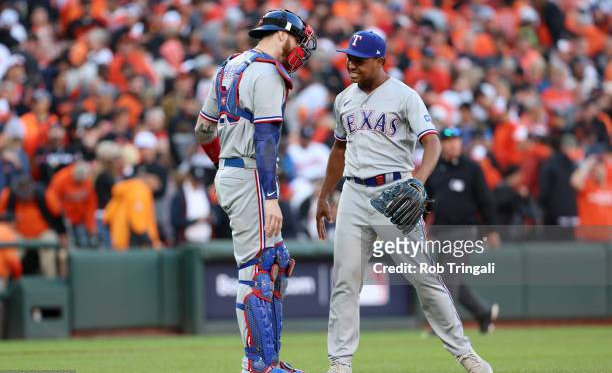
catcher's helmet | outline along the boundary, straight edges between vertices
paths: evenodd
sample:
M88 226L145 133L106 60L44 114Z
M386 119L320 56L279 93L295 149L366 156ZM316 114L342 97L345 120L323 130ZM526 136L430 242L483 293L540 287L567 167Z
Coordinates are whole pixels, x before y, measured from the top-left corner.
M280 31L285 31L294 36L298 42L298 46L294 48L286 59L283 64L289 73L296 71L310 58L312 51L316 49L317 45L317 38L313 29L308 25L296 14L288 10L271 10L266 13L259 22L257 27L249 31L249 37L256 39L261 39L271 32Z
M249 31L249 37L256 39L262 39L269 31L286 31L295 36L300 43L304 38L307 25L305 23L299 16L292 12L287 10L270 10L260 20L256 28Z

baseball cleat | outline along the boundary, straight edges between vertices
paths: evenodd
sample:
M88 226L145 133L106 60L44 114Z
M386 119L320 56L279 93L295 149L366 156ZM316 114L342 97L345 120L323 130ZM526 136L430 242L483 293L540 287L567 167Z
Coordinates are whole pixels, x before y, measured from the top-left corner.
M500 309L499 305L495 302L491 307L489 313L481 320L479 324L481 333L488 334L494 331L495 327L494 323L497 319L499 315Z
M291 373L306 373L305 371L292 367L289 363L281 361L279 364L279 368Z
M468 373L493 373L493 369L490 364L480 357L480 356L473 351L457 357L457 362L461 364L465 368Z
M254 362L250 361L246 358L243 358L242 363L242 368L241 373L293 373L293 372L297 373L301 373L303 371L294 371L286 370L281 367L277 367L266 365L262 360Z
M346 363L334 362L330 364L330 367L327 373L352 373L352 368L351 363Z

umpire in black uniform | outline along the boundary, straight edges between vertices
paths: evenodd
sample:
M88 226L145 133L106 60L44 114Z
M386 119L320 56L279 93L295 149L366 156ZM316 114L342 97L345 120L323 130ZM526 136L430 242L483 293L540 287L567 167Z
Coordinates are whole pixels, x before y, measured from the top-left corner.
M441 130L439 134L442 146L441 158L426 184L426 189L430 198L436 199L433 209L433 221L432 238L439 240L477 240L479 234L477 225L491 225L495 224L492 195L486 183L481 167L462 153L463 149L460 129L455 127L446 127ZM499 306L495 304L490 305L477 298L473 292L464 282L464 276L460 274L449 274L447 263L452 262L458 264L468 262L467 254L460 257L449 254L438 254L438 262L445 266L446 270L442 276L454 300L457 301L471 313L479 323L481 332L488 333L494 329L493 323L499 314ZM497 246L499 242L499 234L493 230L486 229L487 237L489 246Z

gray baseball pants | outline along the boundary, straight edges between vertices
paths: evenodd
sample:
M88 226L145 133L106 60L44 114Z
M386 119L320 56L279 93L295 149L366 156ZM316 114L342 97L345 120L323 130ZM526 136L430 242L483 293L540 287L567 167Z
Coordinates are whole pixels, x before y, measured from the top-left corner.
M393 183L375 187L356 184L352 181L345 181L337 212L334 248L334 266L332 275L333 287L330 303L330 309L328 329L328 356L331 362L337 361L346 363L350 362L358 346L360 321L359 296L363 283L363 275L373 251L373 244L377 237L385 241L393 240L403 235L400 230L392 226L389 220L371 206L370 201ZM407 280L415 287L425 316L435 333L442 341L446 349L455 356L462 355L472 350L471 344L464 333L462 324L450 295L438 274L420 273L406 275ZM415 256L405 255L393 259L418 266L421 262L432 263L431 259L427 254L420 252ZM425 240L423 228L418 227L407 236L413 240Z

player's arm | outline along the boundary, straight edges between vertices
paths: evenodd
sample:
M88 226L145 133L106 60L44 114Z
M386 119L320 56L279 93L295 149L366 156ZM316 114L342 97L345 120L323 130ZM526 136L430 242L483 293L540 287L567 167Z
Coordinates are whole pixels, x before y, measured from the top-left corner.
M325 177L322 185L317 204L316 216L318 236L322 240L326 239L325 218L330 222L334 221L329 202L329 198L343 175L345 164L345 157L348 135L343 125L341 118L342 116L338 109L341 106L345 96L341 94L336 97L333 107L333 113L336 124L334 132L334 136L336 140L331 150L327 165Z
M418 169L414 174L414 177L421 181L423 183L425 183L433 171L437 163L440 156L441 150L441 145L438 136L434 133L433 133L421 138L421 143L424 149L424 152L421 165Z
M404 119L409 124L412 131L417 135L417 139L424 148L424 153L422 159L421 166L414 172L413 177L419 180L424 184L433 171L438 161L441 151L441 145L438 137L436 128L421 97L415 91L410 91L404 105Z
M329 157L324 180L322 185L317 204L316 221L317 219L317 229L319 237L322 240L326 239L325 218L330 222L333 222L333 217L331 213L331 209L329 203L329 198L335 189L343 174L345 165L346 141L336 139Z
M217 136L217 122L206 118L201 112L199 116L194 130L196 138L199 143L203 145L211 143Z
M582 190L591 171L595 165L597 161L596 156L588 156L584 161L578 168L571 176L570 181L570 185L578 191Z
M196 138L204 151L209 157L216 167L218 167L220 150L220 145L217 128L218 114L219 109L217 104L216 85L216 79L213 79L213 84L211 84L207 97L200 111L194 130Z
M281 232L283 219L279 204L279 194L276 168L277 168L278 149L283 119L283 108L286 96L285 83L275 69L268 74L258 77L254 86L254 108L253 112L255 156L259 183L264 199L264 221L266 236L271 238L276 236Z

